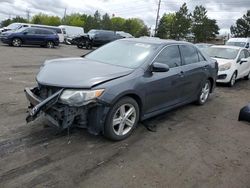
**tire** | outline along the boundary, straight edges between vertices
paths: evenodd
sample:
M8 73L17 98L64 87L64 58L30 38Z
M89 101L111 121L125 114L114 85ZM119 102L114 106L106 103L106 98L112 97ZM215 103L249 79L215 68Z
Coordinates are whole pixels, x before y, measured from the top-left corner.
M55 46L54 42L52 41L47 41L46 46L48 48L54 48Z
M250 80L250 71L247 76L244 77L245 80Z
M104 131L104 136L109 139L115 141L119 141L124 139L130 136L136 127L139 120L139 107L136 101L130 97L126 97L121 99L112 106L108 114L105 122Z
M201 91L200 89L199 95L197 100L197 104L200 105L202 105L206 103L210 95L211 87L211 83L208 79L202 86Z
M236 72L234 72L231 78L229 83L227 84L231 87L233 87L235 85L237 76Z
M22 40L18 38L13 38L12 42L12 46L16 47L20 47L22 44Z

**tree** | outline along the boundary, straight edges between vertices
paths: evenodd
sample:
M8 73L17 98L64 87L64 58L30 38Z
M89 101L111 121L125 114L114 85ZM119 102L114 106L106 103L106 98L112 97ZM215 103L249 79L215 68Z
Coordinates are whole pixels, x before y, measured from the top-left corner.
M111 30L112 30L112 23L109 15L107 13L102 16L101 27L102 29Z
M174 25L176 26L176 39L185 38L190 31L191 25L191 16L188 12L188 9L186 3L184 3L180 8L178 12L177 11L175 17L176 17Z
M18 22L19 23L28 23L28 20L22 17L18 16L16 17L11 19L7 19L2 21L1 24L2 27L5 27L11 24L12 23Z
M210 19L207 16L207 12L204 6L196 6L193 13L192 17L193 21L192 26L192 31L195 37L195 42L205 42L209 39L212 39L216 37L216 34L219 34L219 28L216 22L216 20Z
M41 14L38 14L32 17L31 23L38 24L46 25L57 26L61 24L61 20L60 17L56 16L50 16L45 14L39 13Z
M81 14L77 13L73 13L75 14L68 15L64 18L62 22L67 25L74 26L83 27L85 22L84 18Z
M143 29L145 30L144 26L145 27L146 26L142 20L137 18L129 18L131 19L127 19L124 24L124 31L129 33L136 37L142 36L141 35L141 33L140 33Z
M165 13L160 20L156 36L159 37L163 39L175 39L177 35L176 34L176 24L175 26L176 20L176 15L175 13L171 13L167 14Z
M96 29L101 29L101 23L102 19L101 21L101 15L98 10L94 13L93 23L93 27Z
M124 18L118 17L113 17L115 18L111 18L112 30L117 31L123 30L124 29L124 25L126 21Z
M236 26L232 25L230 29L231 30L231 34L235 37L250 37L250 10L248 10L246 14L244 14L242 18L239 18L236 22Z

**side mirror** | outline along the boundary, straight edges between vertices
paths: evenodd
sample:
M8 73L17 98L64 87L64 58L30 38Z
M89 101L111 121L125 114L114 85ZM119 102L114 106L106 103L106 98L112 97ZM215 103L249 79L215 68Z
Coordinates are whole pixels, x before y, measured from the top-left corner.
M249 47L249 43L247 43L245 47L246 48L248 49Z
M25 35L29 34L28 33L27 31L22 33Z
M248 61L246 58L241 58L243 59L240 59L239 63L240 61L240 64L245 63Z
M154 72L168 72L169 70L169 66L165 64L156 62L155 61L152 65L152 67L151 71Z

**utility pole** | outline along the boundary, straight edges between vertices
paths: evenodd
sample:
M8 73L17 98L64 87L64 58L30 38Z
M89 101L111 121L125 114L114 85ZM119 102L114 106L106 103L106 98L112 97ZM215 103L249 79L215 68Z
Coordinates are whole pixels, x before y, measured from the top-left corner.
M26 10L27 21L30 22L30 10Z
M157 14L156 19L155 30L155 34L154 34L155 36L158 29L158 25L159 15L160 10L161 0L159 0L158 5Z
M64 12L63 21L65 25L67 11L67 8L65 8Z

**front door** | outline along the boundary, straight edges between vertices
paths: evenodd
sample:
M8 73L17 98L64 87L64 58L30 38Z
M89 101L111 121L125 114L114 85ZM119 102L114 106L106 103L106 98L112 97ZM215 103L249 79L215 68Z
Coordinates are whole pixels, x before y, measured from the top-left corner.
M181 83L183 75L181 63L181 58L179 48L177 45L172 45L164 48L160 53L155 59L154 62L163 63L168 65L170 69L168 72L156 72L145 74L144 78L145 83L146 97L146 104L145 109L146 113L150 113L159 110L172 106L180 102L180 95L182 91L182 83Z

